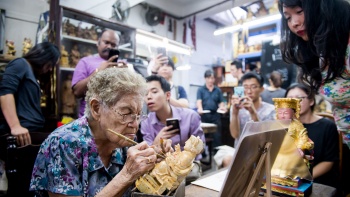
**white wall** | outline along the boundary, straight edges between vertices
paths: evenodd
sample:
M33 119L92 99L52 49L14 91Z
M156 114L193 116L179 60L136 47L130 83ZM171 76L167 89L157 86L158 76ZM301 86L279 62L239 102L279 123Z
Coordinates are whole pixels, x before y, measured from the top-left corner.
M12 40L15 42L16 56L22 56L22 43L25 37L29 37L32 41L32 43L35 43L36 36L36 32L38 27L38 23L40 14L48 10L49 10L49 6L46 0L0 0L0 8L6 10L5 31L5 39ZM5 51L7 50L5 46Z
M217 58L223 58L224 60L228 60L232 59L232 49L231 38L230 34L223 35L219 36L214 36L213 33L215 31L216 27L210 23L204 20L197 20L196 28L197 50L191 55L190 61L191 69L186 71L175 71L174 83L183 85L187 93L189 98L196 98L196 92L190 92L190 84L200 85L204 85L205 82L204 77L204 72L208 69L212 68ZM194 100L190 99L190 107L194 107Z

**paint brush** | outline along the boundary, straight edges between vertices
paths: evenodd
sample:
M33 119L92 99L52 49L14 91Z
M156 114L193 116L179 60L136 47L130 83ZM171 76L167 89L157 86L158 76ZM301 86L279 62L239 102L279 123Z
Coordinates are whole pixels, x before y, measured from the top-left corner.
M116 135L121 138L122 138L133 145L137 145L138 143L121 134L114 131L110 129L108 129L106 130ZM158 156L162 158L165 159L165 158L164 156L157 153L157 157Z

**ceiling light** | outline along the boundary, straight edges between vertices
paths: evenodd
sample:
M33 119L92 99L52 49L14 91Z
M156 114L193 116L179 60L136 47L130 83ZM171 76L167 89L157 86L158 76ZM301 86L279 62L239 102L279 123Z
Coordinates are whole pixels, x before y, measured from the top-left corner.
M246 22L242 24L232 26L223 28L218 30L214 31L214 34L215 36L227 33L232 33L240 30L244 28L251 28L253 27L267 25L271 23L275 23L277 21L281 19L281 14L278 14L274 15L268 16L261 18L260 18Z

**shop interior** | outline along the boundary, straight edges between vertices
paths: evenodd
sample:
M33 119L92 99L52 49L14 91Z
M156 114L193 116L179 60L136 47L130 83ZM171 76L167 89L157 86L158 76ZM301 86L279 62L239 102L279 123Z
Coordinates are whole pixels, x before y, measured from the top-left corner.
M204 72L211 68L215 74L215 85L221 89L228 112L221 115L222 131L222 144L232 146L234 142L229 130L229 118L230 100L238 81L231 76L230 65L234 59L242 61L243 71L254 67L258 73L266 79L270 77L270 73L276 70L283 74L283 89L297 81L298 70L296 66L284 62L279 47L280 41L281 15L278 9L277 0L29 0L14 0L8 1L0 0L0 79L7 63L18 57L22 57L23 53L37 43L48 41L54 43L60 48L62 56L59 65L54 71L45 84L40 84L42 90L41 107L46 120L45 128L52 132L58 125L78 118L79 100L74 97L71 87L73 73L76 65L81 58L98 53L96 47L99 32L106 28L114 30L119 36L119 59L125 61L129 67L145 77L151 75L151 67L149 63L159 52L159 48L165 48L167 56L171 58L176 68L172 79L174 83L183 86L187 93L190 108L196 111L197 90L205 84ZM205 175L217 170L211 157ZM331 107L328 103L321 105L321 112L331 113ZM265 87L269 86L269 82L265 80Z

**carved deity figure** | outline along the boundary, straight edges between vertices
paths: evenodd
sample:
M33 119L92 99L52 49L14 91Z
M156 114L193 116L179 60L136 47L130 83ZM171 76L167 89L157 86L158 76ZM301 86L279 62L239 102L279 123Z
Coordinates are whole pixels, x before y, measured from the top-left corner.
M72 50L71 48L70 61L71 59L70 63L70 67L75 68L75 67L78 63L81 57L81 55L79 51L78 45L76 44L74 44Z
M186 177L190 172L193 166L194 166L193 162L197 154L201 153L203 149L204 145L203 141L198 137L192 135L185 143L184 151L180 151L180 146L178 143L175 147L175 152L166 154L166 159L156 164L153 170L139 178L136 182L136 186L139 191L143 193L150 194L162 195L166 191L171 192L175 190Z
M272 167L271 174L273 176L278 176L280 179L275 179L272 176L272 181L277 180L279 184L288 185L288 182L299 177L303 179L312 180L312 178L308 168L309 162L306 156L305 155L305 151L310 151L313 149L314 145L313 141L308 137L306 128L303 125L299 120L300 112L300 105L301 99L293 98L273 98L274 104L275 106L277 119L281 120L285 120L290 119L291 123L288 128L288 131L285 137L278 154Z
M60 50L61 54L60 65L62 67L69 67L69 61L68 57L69 55L67 51L65 50L65 46L63 45L61 45L61 52Z
M11 56L15 56L16 52L14 44L14 41L8 40L6 40L6 46L8 47L7 54L7 55Z
M23 44L23 48L22 50L23 54L22 54L23 56L28 53L28 52L33 46L32 42L30 38L24 38Z
M73 92L71 87L72 83L72 75L68 75L66 80L64 82L63 80L62 89L62 109L62 113L65 114L74 114L76 110L76 100Z

